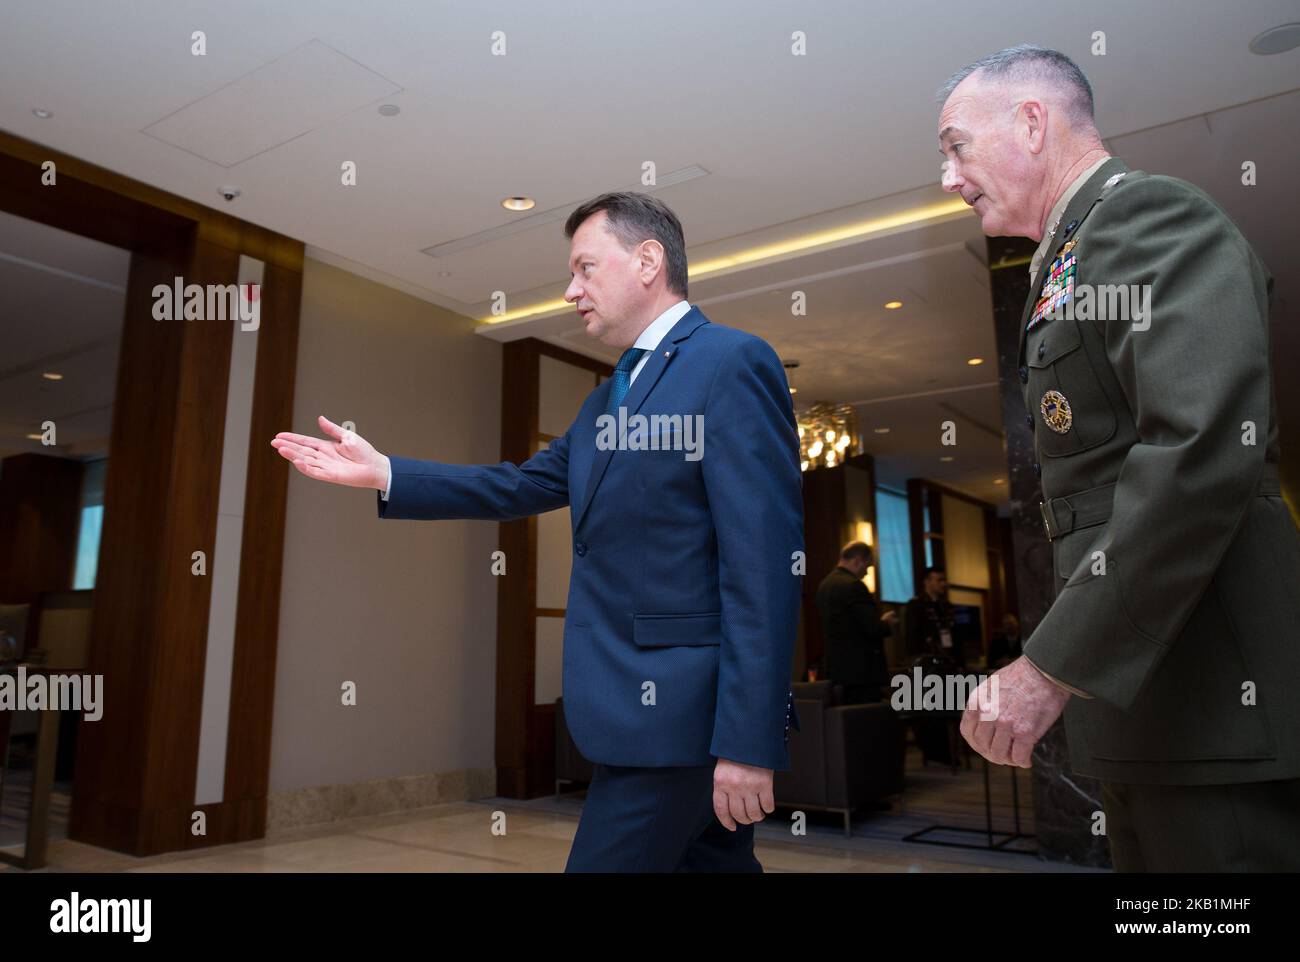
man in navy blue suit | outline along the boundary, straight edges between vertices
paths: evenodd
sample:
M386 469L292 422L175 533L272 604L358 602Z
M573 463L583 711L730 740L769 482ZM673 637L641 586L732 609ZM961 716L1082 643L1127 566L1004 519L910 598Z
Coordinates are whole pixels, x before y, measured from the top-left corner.
M565 717L576 744L595 769L566 871L762 871L753 851L753 825L774 810L773 770L789 768L787 743L793 708L789 685L803 568L803 523L797 430L783 366L771 347L755 336L712 323L687 301L687 261L681 224L667 205L648 195L627 192L602 195L576 209L566 223L572 279L564 298L575 305L589 335L624 351L611 378L591 392L567 433L523 463L467 466L384 456L353 432L319 418L331 441L282 432L272 443L304 476L334 483L378 489L380 518L509 520L569 506L572 526L572 568L563 647Z

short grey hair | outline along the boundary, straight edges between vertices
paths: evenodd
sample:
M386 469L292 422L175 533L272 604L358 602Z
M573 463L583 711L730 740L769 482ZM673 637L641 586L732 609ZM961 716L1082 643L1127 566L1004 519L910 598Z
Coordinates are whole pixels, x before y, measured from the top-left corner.
M1022 43L985 56L954 73L937 93L937 101L942 105L962 81L978 70L990 79L1017 82L1029 80L1044 80L1065 95L1067 108L1076 121L1094 122L1094 99L1091 85L1081 69L1069 57L1055 50L1027 43Z

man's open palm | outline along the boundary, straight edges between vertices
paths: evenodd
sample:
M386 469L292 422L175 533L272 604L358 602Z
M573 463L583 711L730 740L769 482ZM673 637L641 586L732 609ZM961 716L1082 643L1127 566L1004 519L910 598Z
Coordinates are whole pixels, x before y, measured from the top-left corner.
M317 420L321 428L332 440L324 440L289 432L280 432L271 443L282 456L293 464L301 474L314 479L347 486L384 489L387 479L387 458L375 450L371 444L353 431L346 430L320 415Z

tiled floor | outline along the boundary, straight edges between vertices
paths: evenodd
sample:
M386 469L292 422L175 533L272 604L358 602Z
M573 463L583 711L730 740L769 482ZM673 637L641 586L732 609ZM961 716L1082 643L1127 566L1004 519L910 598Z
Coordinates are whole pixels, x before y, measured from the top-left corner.
M581 810L582 793L530 800L490 799L441 805L415 811L342 821L280 834L251 842L139 859L65 839L62 824L53 827L49 872L303 872L562 872ZM910 752L904 810L856 817L852 837L845 837L838 815L809 813L807 835L795 838L790 831L790 813L781 809L758 827L756 850L764 869L773 872L1030 872L1085 871L1024 855L937 847L901 841L906 834L936 822L983 827L983 787L980 765L954 772L946 768L923 768ZM1012 814L1009 770L993 768L992 789L995 828L1009 827ZM1027 773L1020 772L1022 826L1032 833ZM496 811L506 813L506 834L493 835L492 827ZM9 795L6 810L18 799Z

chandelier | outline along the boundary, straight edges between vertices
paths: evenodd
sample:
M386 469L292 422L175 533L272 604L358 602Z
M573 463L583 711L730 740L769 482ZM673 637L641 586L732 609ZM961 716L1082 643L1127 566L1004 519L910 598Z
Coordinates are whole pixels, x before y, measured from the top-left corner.
M844 462L848 458L863 453L862 442L858 431L856 415L851 405L817 401L801 414L796 414L800 444L801 472L821 467L833 467Z

